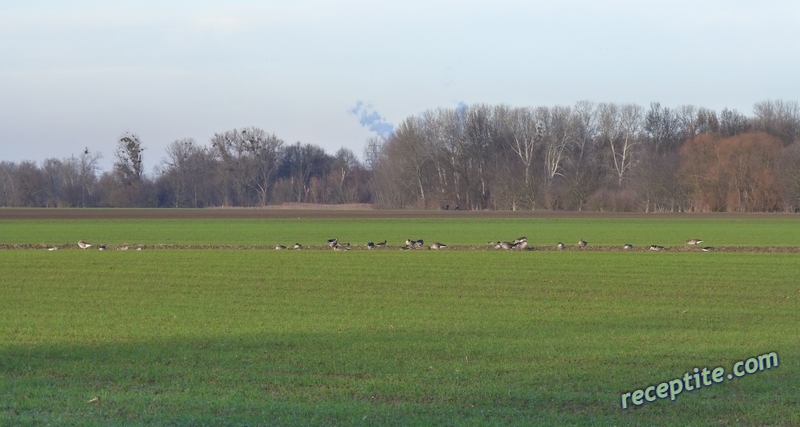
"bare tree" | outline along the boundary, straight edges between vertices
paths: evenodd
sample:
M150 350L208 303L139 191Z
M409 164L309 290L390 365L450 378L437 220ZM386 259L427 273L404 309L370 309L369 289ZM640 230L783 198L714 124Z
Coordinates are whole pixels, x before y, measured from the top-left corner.
M662 107L659 102L652 102L644 120L644 132L650 147L657 153L664 154L673 152L679 148L683 140L683 131L678 113L666 107Z
M600 179L600 168L598 164L601 148L598 143L598 106L592 102L586 101L580 101L575 105L574 112L575 139L572 144L567 147L569 154L566 158L564 167L565 171L566 203L566 208L580 211L584 209L591 194L595 191Z
M395 129L394 135L387 140L386 147L390 158L398 164L403 178L399 177L408 189L414 191L419 202L424 209L428 204L429 175L428 171L433 165L424 135L423 120L412 116L400 123Z
M531 173L532 165L535 159L535 154L537 146L538 127L533 113L528 108L519 108L509 109L504 106L496 108L495 113L498 117L503 127L506 142L509 148L519 159L523 166L522 174L524 178L525 187L530 188L532 182ZM549 119L548 110L544 107L538 109L544 111L546 116L545 121Z
M253 127L240 130L235 129L221 134L216 134L212 139L212 149L219 159L220 175L223 182L222 190L224 205L252 205L255 201L250 195L255 195L259 204L266 205L269 201L269 192L282 155L283 142L273 134L269 135L261 129Z
M626 174L634 164L636 147L640 144L640 135L642 127L643 110L640 106L633 104L627 104L620 106L613 104L600 104L600 132L610 151L611 157L611 165L619 187L622 188Z
M333 171L331 175L335 177L337 182L337 187L338 203L353 203L357 201L358 192L356 186L350 182L353 175L362 169L362 165L353 152L349 149L342 147L335 153L333 161Z
M71 157L68 162L74 172L78 173L70 175L77 178L77 181L73 181L71 178L70 185L78 185L80 189L80 206L87 207L87 202L92 199L94 187L97 183L98 163L102 156L101 152L90 153L89 149L85 148L77 158ZM78 205L71 204L73 207ZM92 200L90 203L94 203Z
M755 129L766 132L777 137L787 146L797 141L800 136L800 104L796 101L769 100L761 102L755 104L753 109L755 116L753 120Z
M728 137L747 132L751 129L752 125L750 120L746 116L734 109L730 110L726 108L721 111L719 118L719 131L723 137Z
M284 193L281 198L285 201L298 202L310 202L312 179L323 177L329 172L331 163L330 158L321 148L315 145L298 142L284 148L278 174L283 183Z

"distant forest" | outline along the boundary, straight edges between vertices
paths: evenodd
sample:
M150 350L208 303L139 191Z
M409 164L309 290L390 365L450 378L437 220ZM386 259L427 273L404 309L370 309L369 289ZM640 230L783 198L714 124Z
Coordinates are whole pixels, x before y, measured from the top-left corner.
M19 162L0 161L0 207L173 207L264 206L291 202L325 204L368 203L380 208L613 211L667 212L800 212L800 105L795 101L772 100L756 103L750 116L726 108L719 112L689 105L672 109L653 102L648 108L633 104L580 102L573 106L521 107L483 104L431 110L404 119L387 139L375 137L366 141L363 162L345 147L330 155L317 145L298 142L291 145L259 128L234 129L215 135L206 145L189 138L173 141L167 148L152 177L144 173L142 161L146 146L135 133L125 133L116 141L113 170L99 174L98 161L103 155L85 150L78 157Z

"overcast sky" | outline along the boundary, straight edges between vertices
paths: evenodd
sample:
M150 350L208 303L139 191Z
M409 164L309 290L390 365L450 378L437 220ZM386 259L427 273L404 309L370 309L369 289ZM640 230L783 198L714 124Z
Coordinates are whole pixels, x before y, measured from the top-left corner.
M22 0L2 2L0 17L0 160L15 161L70 157L86 148L103 154L102 168L110 170L117 138L126 130L139 134L145 146L144 161L148 173L163 157L166 144L188 136L205 145L215 133L254 125L287 141L318 144L331 154L344 145L361 157L366 140L409 116L440 107L455 108L460 102L536 106L571 105L580 100L648 105L655 100L670 108L688 104L719 110L727 107L751 115L753 103L770 99L800 101L800 1L697 0L675 1L578 0L556 1L384 0L66 1ZM382 126L364 126L371 121Z

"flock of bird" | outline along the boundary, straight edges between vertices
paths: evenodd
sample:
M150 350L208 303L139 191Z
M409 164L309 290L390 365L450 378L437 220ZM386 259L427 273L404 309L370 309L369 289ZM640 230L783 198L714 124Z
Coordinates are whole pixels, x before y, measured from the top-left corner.
M80 239L77 244L80 249L89 249L95 246L87 242L83 239ZM130 246L126 245L121 245L116 247L117 250L128 250ZM102 251L107 250L107 245L97 245L97 249ZM52 246L47 249L51 251L59 249L58 247ZM137 246L135 250L143 250L143 246Z
M490 245L493 245L494 249L501 250L530 250L534 248L528 248L528 238L523 236L510 241L486 242ZM337 251L351 250L352 246L349 242L340 243L338 238L334 238L327 241L327 247ZM417 240L407 239L404 246L400 246L399 250L423 249L425 245L422 239ZM383 242L369 242L364 246L369 250L388 247L385 239ZM436 242L427 247L431 250L439 250L447 248L446 244ZM80 238L77 245L81 249L87 249L95 246ZM693 238L686 241L687 245L699 246L704 241L700 239ZM663 246L655 245L649 245L649 251L663 251L667 249ZM578 249L586 249L588 246L588 242L581 238L577 244ZM566 249L566 245L562 242L558 242L555 249L562 250ZM297 250L304 249L300 243L295 243L290 249ZM290 248L278 243L275 247L276 250L285 250ZM129 250L129 245L116 246L116 250ZM634 246L631 244L624 244L623 250L633 250ZM716 250L711 246L705 246L701 249L707 252ZM96 248L100 250L107 250L107 245L100 245ZM54 250L59 249L56 247L49 247L48 250ZM135 250L142 250L143 246L138 246Z

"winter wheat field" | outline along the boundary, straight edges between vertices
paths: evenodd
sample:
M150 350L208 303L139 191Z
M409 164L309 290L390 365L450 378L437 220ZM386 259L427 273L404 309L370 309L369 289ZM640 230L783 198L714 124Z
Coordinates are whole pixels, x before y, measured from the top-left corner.
M255 209L167 210L7 210L0 211L0 425L78 425L239 426L306 425L598 425L602 426L677 425L791 426L800 424L800 219L795 215L618 215L500 212ZM527 249L494 250L495 243L525 236ZM400 250L407 239L424 241L423 249ZM326 242L336 237L351 250L332 250ZM388 247L368 250L365 243L385 241ZM434 241L448 245L444 250L427 249ZM698 245L685 244L691 237L704 240ZM94 246L80 250L79 238Z

